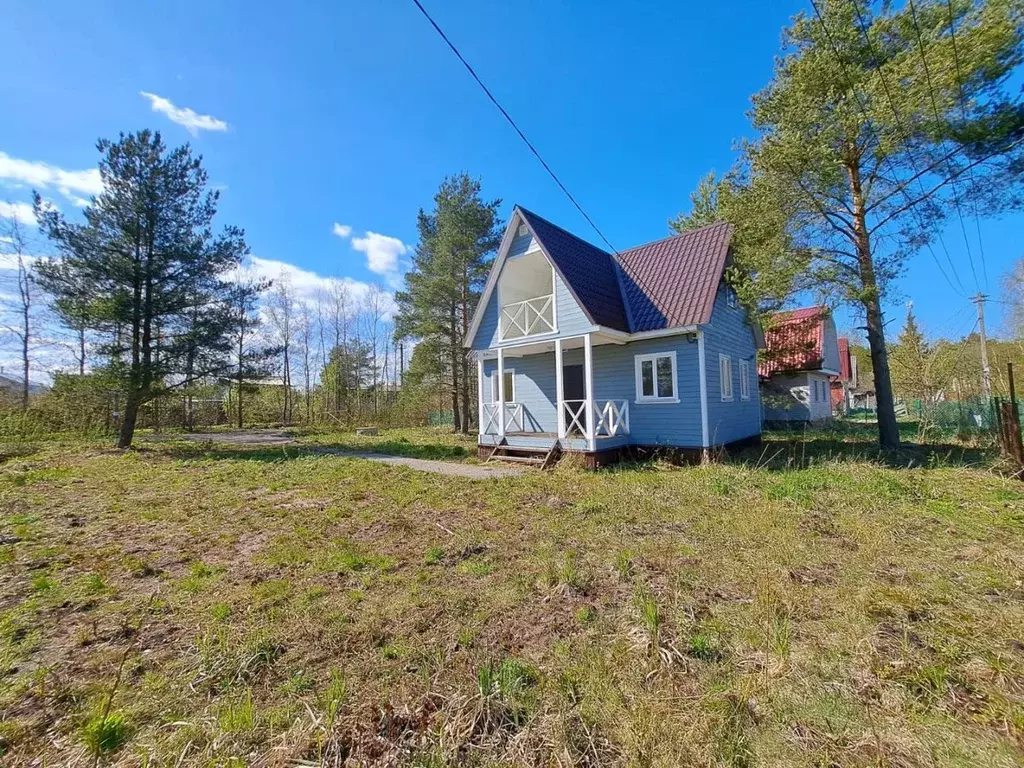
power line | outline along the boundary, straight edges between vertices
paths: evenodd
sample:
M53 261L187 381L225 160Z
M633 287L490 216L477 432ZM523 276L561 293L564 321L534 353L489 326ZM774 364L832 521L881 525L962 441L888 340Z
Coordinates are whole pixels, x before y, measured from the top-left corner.
M913 0L908 0L908 6L911 13L911 17L918 43L919 50L925 74L929 97L935 117L937 122L942 122L936 102L930 71L920 28L918 23L915 5ZM978 281L960 202L956 182L951 179L951 187L954 202L963 235L969 263L975 282L976 287L980 288ZM947 167L952 173L952 169L947 160Z
M952 0L946 0L952 47L956 72L962 119L966 122L967 118L966 103L966 98L963 85L963 78L957 46ZM973 200L973 209L975 221L984 282L986 289L988 288L987 269L979 216L977 202ZM970 181L972 186L976 185L973 168L969 168Z
M882 68L881 60L874 46L865 20L862 14L857 0L851 0L855 12L858 20L858 24L870 51L871 57L887 100L905 145L909 142L910 134L904 124L901 116L893 98ZM947 261L960 289L960 295L966 299L966 291L956 269L941 232L937 231L936 235L943 250ZM924 182L912 154L908 154L908 158L922 192L925 192ZM926 242L927 247L940 271L956 293L956 289L946 275L930 242ZM925 229L916 208L911 208L919 226ZM905 188L901 189L909 203L910 197ZM819 20L825 29L824 23L819 13Z
M516 132L554 181L610 250L617 253L615 248L558 177L502 105L498 101L457 48L426 10L419 0L412 0L418 9L456 56L486 95Z
M841 53L821 13L816 0L811 0L811 4L820 25L823 30L843 73L849 89L860 109L866 121L868 129L874 134L877 142L881 143L881 138L872 123L868 110L854 84ZM953 291L966 299L966 292L947 251L947 260L960 288L958 291L942 267L931 245L927 243L928 248L940 272ZM911 205L910 210L917 220L920 227L924 228L919 215L915 208ZM904 188L900 188L909 203L911 202L909 195ZM894 177L898 177L890 161L890 169L893 173ZM854 8L860 12L855 1Z

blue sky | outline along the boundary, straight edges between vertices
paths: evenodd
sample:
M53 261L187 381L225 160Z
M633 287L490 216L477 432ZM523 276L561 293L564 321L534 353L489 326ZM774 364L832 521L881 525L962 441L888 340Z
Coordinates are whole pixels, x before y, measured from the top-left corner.
M445 175L464 170L482 179L486 196L503 198L506 215L516 201L595 242L597 238L408 0L333 3L197 2L55 2L8 4L4 13L6 76L0 78L0 99L6 119L0 121L0 201L23 203L33 182L69 212L89 192L90 174L60 175L96 167L95 139L145 127L159 128L169 144L189 141L203 154L212 182L224 188L220 220L244 227L253 253L271 270L294 264L293 279L311 287L321 275L396 286L415 235L415 216ZM628 5L609 0L575 4L522 0L506 3L424 0L427 7L618 249L666 236L668 219L687 207L689 193L705 171L730 167L733 141L747 131L748 97L768 81L783 27L802 2L642 3ZM926 332L957 335L969 331L974 317L924 252L911 261L890 307L892 333L902 324L902 302L910 297ZM1024 216L983 222L989 291L998 295L998 278L1022 252L1017 234ZM944 237L966 288L975 291L957 221ZM990 305L991 325L998 329L998 305ZM840 327L852 322L840 312Z

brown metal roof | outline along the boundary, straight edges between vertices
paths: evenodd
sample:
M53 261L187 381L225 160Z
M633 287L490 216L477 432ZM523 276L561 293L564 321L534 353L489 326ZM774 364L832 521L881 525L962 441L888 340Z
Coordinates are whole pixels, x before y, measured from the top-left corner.
M637 332L705 323L710 320L714 300L726 262L733 229L730 224L721 222L618 253L614 259L619 268L619 281L629 316L631 331Z

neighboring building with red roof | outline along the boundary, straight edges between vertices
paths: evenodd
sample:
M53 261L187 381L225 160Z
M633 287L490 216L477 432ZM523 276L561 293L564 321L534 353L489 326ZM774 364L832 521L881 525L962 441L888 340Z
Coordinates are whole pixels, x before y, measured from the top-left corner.
M764 335L766 347L758 368L761 383L765 422L817 422L833 416L832 380L841 378L843 365L835 324L830 311L825 306L812 306L778 313L769 317Z

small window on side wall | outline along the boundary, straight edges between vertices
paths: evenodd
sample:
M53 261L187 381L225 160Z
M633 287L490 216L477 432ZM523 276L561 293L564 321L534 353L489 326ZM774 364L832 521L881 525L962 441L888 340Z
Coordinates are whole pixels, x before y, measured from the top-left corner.
M721 401L733 401L733 389L732 366L731 357L720 354L719 359L720 387Z
M739 363L739 376L740 400L750 400L749 372L749 364L747 360L741 360Z
M737 306L737 296L735 292L732 288L727 286L725 290L726 290L727 302L727 306L731 309L735 309Z
M515 403L515 380L514 369L505 368L504 372L505 403ZM498 376L496 370L492 370L490 375L491 383L492 403L499 403L499 397Z
M641 403L678 402L676 359L676 352L666 352L635 356L636 396L636 402Z

